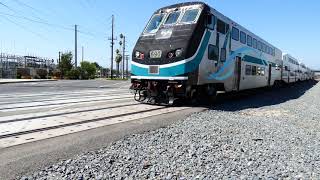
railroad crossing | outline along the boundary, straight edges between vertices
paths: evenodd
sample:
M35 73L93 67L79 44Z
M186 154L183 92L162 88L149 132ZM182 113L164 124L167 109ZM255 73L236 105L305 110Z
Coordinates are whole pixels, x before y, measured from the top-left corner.
M187 109L190 107L165 107L140 104L133 100L133 96L129 91L129 82L125 81L115 82L109 82L105 86L98 81L90 82L96 86L88 87L84 84L78 84L74 81L69 82L63 81L58 82L49 82L27 83L20 85L6 85L0 95L0 149L55 137L97 128L114 124L126 122L174 112ZM14 88L19 88L17 92L5 93L4 92ZM51 86L50 91L46 90L41 92L41 88L45 88L47 86ZM23 93L23 89L28 90ZM72 88L72 83L74 88L78 90Z

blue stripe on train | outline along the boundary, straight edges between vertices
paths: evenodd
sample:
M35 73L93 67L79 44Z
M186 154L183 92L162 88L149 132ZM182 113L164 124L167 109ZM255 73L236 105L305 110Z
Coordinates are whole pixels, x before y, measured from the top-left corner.
M257 58L251 56L245 55L243 59L243 61L253 63L267 66L267 64L265 60Z
M234 68L235 68L234 62L236 58L236 56L240 56L241 57L243 61L251 62L253 63L267 66L268 65L266 61L262 59L263 55L263 54L252 48L246 47L242 47L238 49L232 52L231 52L226 61L223 65L217 72L213 73L208 76L208 80L213 80L213 79L221 81L223 81L231 77L234 72ZM251 52L253 52L256 54L260 54L260 57L261 59L246 55Z

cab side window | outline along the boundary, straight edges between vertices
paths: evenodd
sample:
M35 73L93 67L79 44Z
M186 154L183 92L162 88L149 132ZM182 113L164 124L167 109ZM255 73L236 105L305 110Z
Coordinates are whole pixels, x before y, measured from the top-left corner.
M213 45L210 44L208 47L208 58L209 60L213 60L218 61L219 57L219 48L217 46Z
M223 20L218 19L217 22L217 30L219 33L226 34L227 33L229 29L229 25L222 21Z
M216 21L216 17L213 15L208 15L207 24L207 28L212 29L210 30L214 30L215 29Z

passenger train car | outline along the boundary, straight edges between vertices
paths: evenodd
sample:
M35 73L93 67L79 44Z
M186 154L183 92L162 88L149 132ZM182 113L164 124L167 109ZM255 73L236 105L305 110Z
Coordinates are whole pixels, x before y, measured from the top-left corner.
M178 99L193 99L201 96L214 99L218 90L228 92L276 85L282 82L292 82L296 75L294 72L303 67L302 65L293 64L288 61L282 61L282 51L206 4L201 2L191 2L178 4L162 8L158 10L153 14L146 27L139 38L133 51L132 59L131 72L132 89L135 91L135 99L142 102L156 104L171 104ZM287 69L283 68L283 62L286 62ZM300 80L304 79L302 74Z
M284 82L288 83L292 83L296 82L300 80L299 67L300 64L299 63L297 59L292 56L288 54L284 54L283 57L283 69L282 78Z
M303 81L312 79L312 70L304 65L304 64L300 62L295 58L292 56L288 54L284 54L283 57L283 65L282 78L283 82L288 83L293 83L299 81Z

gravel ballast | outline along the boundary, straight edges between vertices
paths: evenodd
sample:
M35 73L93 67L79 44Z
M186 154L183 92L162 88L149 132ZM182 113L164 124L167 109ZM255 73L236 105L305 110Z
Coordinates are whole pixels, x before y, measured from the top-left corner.
M171 126L142 134L132 135L114 143L103 149L76 156L72 159L65 160L37 172L28 174L20 179L219 179L223 178L242 179L252 178L281 179L285 178L292 179L320 179L320 84L313 86L314 82L305 82L281 89L264 90L257 94L251 96L234 99L217 105L208 111L191 115L190 117Z

